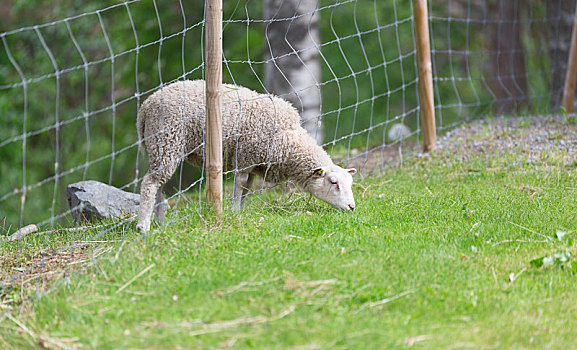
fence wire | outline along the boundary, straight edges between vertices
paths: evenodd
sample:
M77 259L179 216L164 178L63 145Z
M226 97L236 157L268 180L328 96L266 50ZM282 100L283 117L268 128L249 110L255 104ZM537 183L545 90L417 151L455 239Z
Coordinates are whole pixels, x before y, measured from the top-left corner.
M0 300L8 308L17 303L1 292L23 279L35 281L37 294L46 290L42 274L56 257L67 255L66 272L76 253L97 242L115 242L116 256L135 227L130 216L86 229L74 227L66 195L66 186L84 180L96 180L136 194L147 168L147 157L141 154L135 124L137 111L148 96L174 82L204 78L204 5L177 1L147 1L130 0L103 7L93 4L78 8L15 7L11 14L1 13L0 52L0 220L2 262ZM225 1L223 32L224 42L223 79L226 83L248 87L263 94L263 100L273 94L290 101L302 116L302 125L337 163L359 167L365 175L375 173L389 165L404 149L415 150L420 131L414 26L411 2L401 1L309 0ZM566 1L539 0L519 1L446 0L429 2L437 132L443 132L472 119L495 114L549 113L558 110L573 18ZM176 158L179 168L164 189L172 208L168 224L202 215L203 169L180 164L189 155L204 148L202 140ZM41 231L16 241L8 239L18 228L35 223ZM230 184L242 168L235 166L224 173ZM98 270L97 258L103 249L92 249L88 258ZM23 255L38 257L26 266L14 265ZM263 180L253 191L260 193L270 185ZM230 201L233 191L232 184L224 195ZM274 127L264 126L259 132L274 132ZM253 196L253 201L265 202L269 199ZM239 109L248 102L238 98ZM48 21L42 14L50 13Z

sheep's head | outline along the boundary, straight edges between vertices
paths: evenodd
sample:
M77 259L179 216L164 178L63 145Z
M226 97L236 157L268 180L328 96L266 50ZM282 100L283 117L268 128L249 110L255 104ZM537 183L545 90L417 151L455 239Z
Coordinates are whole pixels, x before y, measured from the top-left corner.
M309 179L305 187L305 189L317 198L329 204L338 209L348 211L353 211L355 207L355 203L352 188L353 179L352 175L356 174L357 170L353 168L348 169L344 169L336 165L328 166L312 169Z

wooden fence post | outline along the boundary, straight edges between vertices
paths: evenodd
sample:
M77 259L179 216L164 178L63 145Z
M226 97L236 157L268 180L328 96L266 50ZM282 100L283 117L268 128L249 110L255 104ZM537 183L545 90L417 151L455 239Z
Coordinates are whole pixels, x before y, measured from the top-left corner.
M436 149L436 133L432 70L428 15L427 0L414 0L414 16L416 31L416 45L418 73L418 83L421 118L421 126L423 142L423 151L428 153Z
M575 93L576 78L577 68L577 7L576 5L575 14L570 49L567 65L567 69L565 79L565 83L563 93L563 98L562 102L563 106L568 114L572 113Z
M222 174L223 170L222 151L222 126L221 103L222 69L222 0L206 0L206 36L205 81L206 107L205 130L205 148L206 182L207 200L218 215L223 213L223 185Z

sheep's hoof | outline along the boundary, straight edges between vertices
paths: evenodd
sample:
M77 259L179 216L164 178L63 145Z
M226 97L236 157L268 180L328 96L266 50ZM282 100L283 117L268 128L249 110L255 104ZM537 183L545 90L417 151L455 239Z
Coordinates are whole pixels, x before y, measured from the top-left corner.
M138 223L136 227L139 232L143 234L149 233L148 232L148 225L143 224L139 223Z

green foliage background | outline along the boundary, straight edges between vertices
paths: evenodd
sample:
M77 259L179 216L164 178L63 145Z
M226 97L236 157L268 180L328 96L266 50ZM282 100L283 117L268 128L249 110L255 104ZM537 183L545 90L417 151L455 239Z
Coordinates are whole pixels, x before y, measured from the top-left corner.
M94 179L131 190L137 190L136 180L146 169L146 162L138 152L135 122L138 106L149 93L164 83L183 78L198 79L203 77L203 22L204 3L200 1L138 1L94 13L119 2L78 0L71 2L35 1L9 1L4 5L8 10L0 20L0 33L83 14L87 15L54 24L6 34L0 53L0 219L6 218L2 231L8 231L28 223L46 222L67 209L64 190L67 184L86 179ZM322 97L323 124L327 149L371 148L387 142L386 133L390 121L401 120L413 130L418 130L418 114L412 9L410 1L335 1L321 0L320 4L323 78ZM229 20L224 29L224 80L262 91L264 65L262 59L266 44L261 1L225 1L224 18ZM491 97L479 78L463 82L436 80L436 96L442 127L486 113L490 110ZM436 49L483 50L483 39L472 23L432 20L431 28ZM483 73L479 64L467 68L463 55L434 54L437 77L468 76L480 77ZM541 54L534 65L536 86L546 86ZM186 168L183 177L185 186L201 174ZM446 16L447 6L443 3L431 9L440 16ZM25 86L9 55L29 82ZM23 207L21 189L28 188ZM529 37L527 44L529 50L536 45ZM177 179L169 187L179 187Z

